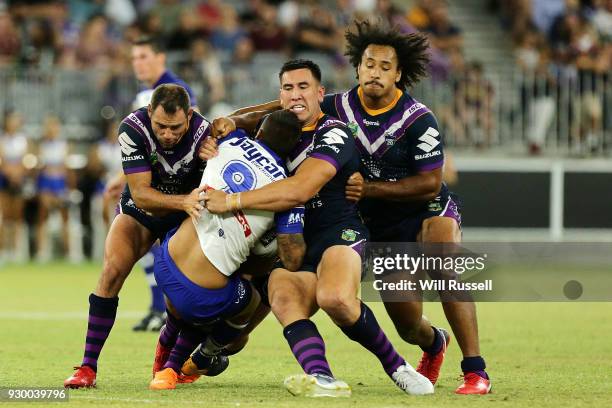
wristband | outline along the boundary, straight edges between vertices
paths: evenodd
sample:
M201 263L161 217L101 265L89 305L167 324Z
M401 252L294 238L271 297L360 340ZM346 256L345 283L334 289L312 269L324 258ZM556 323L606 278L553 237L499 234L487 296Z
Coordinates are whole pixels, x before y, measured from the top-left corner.
M229 211L236 211L241 209L241 202L240 197L241 193L234 193L226 196L226 205Z

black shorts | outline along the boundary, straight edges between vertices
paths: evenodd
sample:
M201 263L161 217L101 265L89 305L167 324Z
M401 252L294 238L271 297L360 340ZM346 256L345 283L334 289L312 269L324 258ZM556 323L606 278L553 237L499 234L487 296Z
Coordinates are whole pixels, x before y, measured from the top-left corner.
M343 245L351 247L361 256L369 239L369 233L366 227L360 221L348 224L344 223L335 225L321 229L305 232L306 252L300 271L316 272L318 264L320 263L324 251L330 247L337 245Z
M461 202L456 194L451 193L444 196L439 196L427 203L426 209L392 225L384 226L375 225L372 222L367 224L370 231L372 242L416 242L424 220L438 216L454 218L457 222L460 229L461 227Z
M128 215L134 218L139 223L151 231L155 238L163 241L167 233L174 228L178 227L187 216L185 212L180 211L161 217L154 216L138 207L137 207L130 194L124 191L121 196L116 212Z

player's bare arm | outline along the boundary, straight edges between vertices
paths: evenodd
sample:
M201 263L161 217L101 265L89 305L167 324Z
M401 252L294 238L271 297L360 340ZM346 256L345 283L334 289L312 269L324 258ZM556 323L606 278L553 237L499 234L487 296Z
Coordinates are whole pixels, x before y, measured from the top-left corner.
M282 108L279 100L275 100L265 103L241 108L233 112L230 116L236 116L241 115L247 113L258 111L265 111L269 113L273 112Z
M214 119L212 123L211 137L208 137L201 145L198 154L201 160L209 160L217 155L218 151L217 146L217 139L222 138L238 128L245 129L248 133L253 134L258 123L265 115L271 113L275 110L255 111L249 112L237 115L234 114L227 117L222 117Z
M317 194L321 188L335 176L336 168L325 160L309 157L301 164L294 176L269 184L260 189L229 195L221 191L209 191L204 196L206 207L212 213L222 213L243 208L248 209L266 210L275 212L284 211L305 203Z
M136 205L143 210L156 214L162 214L169 211L185 211L191 218L198 219L200 216L199 212L204 208L200 203L200 193L204 191L204 187L195 188L191 193L184 195L172 195L162 193L151 186L151 172L141 172L127 175L127 181L133 198Z
M306 250L305 242L302 234L278 234L277 238L278 254L285 268L291 271L296 271L301 267Z

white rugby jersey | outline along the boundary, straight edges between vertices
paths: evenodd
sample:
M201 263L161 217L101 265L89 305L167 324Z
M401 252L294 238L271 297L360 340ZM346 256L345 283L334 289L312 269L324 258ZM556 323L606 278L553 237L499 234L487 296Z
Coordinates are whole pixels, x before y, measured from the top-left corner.
M212 214L205 209L199 221L195 224L201 247L205 255L222 273L229 276L245 261L250 251L257 245L258 249L267 248L259 255L270 255L276 252L276 245L265 245L269 241L267 232L275 225L278 233L292 233L301 232L303 211L303 207L274 215L271 211L251 210L244 210L218 215ZM234 131L220 142L217 156L208 161L200 186L207 186L212 189L233 193L254 190L286 177L286 171L280 158L270 149L263 144L248 138L242 130ZM295 229L298 223L300 228Z
M22 133L18 133L10 136L6 134L0 137L0 151L3 157L2 158L8 163L19 163L23 158L27 152L28 145L26 136Z
M42 139L40 146L40 154L39 152L40 159L43 165L50 167L60 166L64 166L68 153L68 145L66 141L60 139L50 140L46 140Z

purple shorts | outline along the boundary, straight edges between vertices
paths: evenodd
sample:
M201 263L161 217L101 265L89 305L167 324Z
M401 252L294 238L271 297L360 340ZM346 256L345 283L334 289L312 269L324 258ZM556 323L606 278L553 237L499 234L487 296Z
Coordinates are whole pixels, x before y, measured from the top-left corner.
M437 197L426 204L425 209L406 218L400 222L389 226L383 227L377 226L375 227L365 224L370 228L371 242L416 242L424 220L437 216L453 218L461 229L461 213L460 200L456 194L451 193L447 195Z

